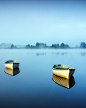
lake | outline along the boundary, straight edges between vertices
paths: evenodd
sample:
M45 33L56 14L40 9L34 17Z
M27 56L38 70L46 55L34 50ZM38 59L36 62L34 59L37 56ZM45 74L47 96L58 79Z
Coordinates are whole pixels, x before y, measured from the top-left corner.
M42 49L37 50L31 49L33 50L27 49L0 49L0 108L86 108L86 102L85 104L86 96L86 50L84 49L67 49L63 50L59 49L46 50ZM71 84L73 81L73 85L68 88L63 85L58 84L58 82L59 80L63 81L63 79L60 79L57 77L53 75L52 66L55 64L64 64L70 66L75 67L75 72L73 76L73 80L70 81ZM13 76L6 73L5 72L5 67L4 63L8 60L15 60L20 62L18 73L19 74L17 74ZM56 80L57 82L53 81Z

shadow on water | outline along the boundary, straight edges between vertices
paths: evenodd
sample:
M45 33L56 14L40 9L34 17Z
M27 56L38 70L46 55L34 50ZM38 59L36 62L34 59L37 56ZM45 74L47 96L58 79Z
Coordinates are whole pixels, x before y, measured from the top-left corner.
M51 53L54 54L59 55L58 51L57 53Z
M67 52L62 52L61 55L69 54ZM55 53L51 53L54 54L59 55L59 52Z
M86 54L84 51L83 53L82 51L81 56L85 56Z
M5 71L4 72L9 75L14 76L20 73L20 72L19 68L13 69L5 68Z
M73 76L70 77L70 79L68 79L61 77L57 76L53 74L52 79L55 83L61 86L69 89L75 85L75 80Z
M44 55L46 55L46 53L36 53L37 56Z
M69 54L65 52L64 52L60 54L62 55Z

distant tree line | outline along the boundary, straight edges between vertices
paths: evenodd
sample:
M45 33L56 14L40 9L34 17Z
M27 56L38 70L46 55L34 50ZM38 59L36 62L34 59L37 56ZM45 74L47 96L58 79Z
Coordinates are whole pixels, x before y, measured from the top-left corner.
M80 47L81 48L86 48L86 43L85 42L81 42Z
M50 47L55 48L69 48L71 47L67 44L61 43L61 45L57 44L52 44L52 46Z
M52 44L51 46L47 46L46 43L40 43L38 42L34 45L36 46L33 46L29 44L26 45L25 48L69 48L71 47L67 44L61 43L61 45L57 44Z
M12 44L11 47L11 49L18 48L16 46Z
M65 49L72 48L67 44L63 43L59 44L60 43L54 44L50 45L52 46L47 46L47 44L45 43L40 43L38 42L34 45L27 44L25 47L26 48L32 48L30 49L37 48L56 48L54 49L58 48L56 49L62 48L60 49ZM77 48L86 48L86 43L85 42L81 42L80 45L81 46ZM17 48L13 43L10 48L13 49ZM9 47L8 46L8 48L9 48Z

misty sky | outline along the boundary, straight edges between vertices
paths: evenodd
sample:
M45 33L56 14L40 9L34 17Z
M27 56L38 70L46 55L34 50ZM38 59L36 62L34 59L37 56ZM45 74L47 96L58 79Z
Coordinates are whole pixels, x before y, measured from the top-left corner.
M47 45L55 44L64 42L65 43L70 44L68 45L73 46L80 45L80 42L85 41L86 43L86 1L78 1L64 0L60 1L54 0L55 1L46 0L48 1L43 0L33 1L35 0L30 1L26 1L16 0L17 1L9 0L4 0L2 1L0 0L0 43L12 43L15 45L24 45L28 44L35 45L36 42L40 42L47 43Z

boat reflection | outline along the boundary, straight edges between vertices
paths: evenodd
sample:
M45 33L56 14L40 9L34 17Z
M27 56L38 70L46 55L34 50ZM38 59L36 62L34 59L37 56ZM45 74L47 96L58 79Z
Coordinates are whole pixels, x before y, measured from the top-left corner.
M73 76L70 77L70 79L68 79L61 77L57 76L54 74L53 73L52 79L55 83L59 85L69 89L75 85L75 80Z
M82 51L81 56L85 56L86 54L84 51L83 53Z
M51 53L54 54L59 55L58 51L57 53Z
M46 53L36 53L37 56L44 55L46 55Z
M10 75L13 76L17 75L19 72L20 74L20 72L19 68L13 69L5 68L5 72L4 70L5 73Z
M69 54L65 52L64 52L60 54L62 55Z

